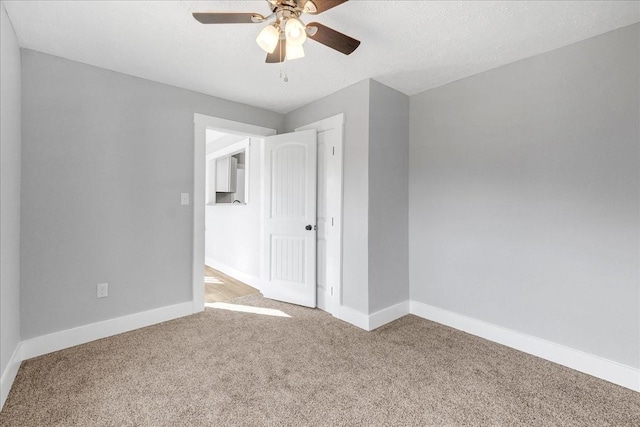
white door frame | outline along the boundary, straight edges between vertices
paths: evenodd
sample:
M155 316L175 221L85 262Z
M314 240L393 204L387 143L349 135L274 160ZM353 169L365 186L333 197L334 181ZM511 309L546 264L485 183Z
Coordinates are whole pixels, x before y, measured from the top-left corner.
M324 309L335 317L340 318L340 309L342 305L342 243L343 235L342 231L343 213L343 156L344 134L344 113L339 114L295 129L297 131L312 129L316 130L318 134L334 129L339 129L340 140L336 142L334 155L338 165L332 178L337 185L338 191L332 192L327 208L331 210L331 216L334 220L333 231L332 235L336 238L327 241L327 257L326 264L327 276L327 281L333 284L333 291L334 295L326 300L330 303ZM328 174L325 172L325 189L328 178Z
M192 238L193 244L192 253L193 257L192 268L192 291L193 313L204 311L204 275L205 255L204 251L205 239L205 187L206 165L206 129L213 129L232 134L257 137L271 136L277 134L275 129L258 126L195 113L194 118L194 176L192 201L193 199L193 233Z

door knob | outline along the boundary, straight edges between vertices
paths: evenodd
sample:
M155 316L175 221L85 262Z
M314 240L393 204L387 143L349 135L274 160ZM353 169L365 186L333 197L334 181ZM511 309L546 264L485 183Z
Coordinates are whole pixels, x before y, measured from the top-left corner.
M309 231L312 230L313 227L310 225L308 225L304 228Z

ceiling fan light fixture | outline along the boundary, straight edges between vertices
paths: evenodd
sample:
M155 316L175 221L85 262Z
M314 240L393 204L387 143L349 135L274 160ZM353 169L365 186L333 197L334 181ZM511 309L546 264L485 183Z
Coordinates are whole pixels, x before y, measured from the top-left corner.
M257 44L265 51L268 53L273 53L277 47L280 36L280 32L278 28L274 25L268 25L261 31L256 40Z
M317 8L315 4L312 0L307 0L304 4L303 9L304 13L310 13L312 14L317 12Z
M287 43L293 46L301 46L305 42L306 38L306 32L304 24L300 20L296 18L290 18L286 20L285 28L285 32Z
M291 43L287 42L286 49L286 59L288 60L292 60L302 58L305 56L304 51L304 49L302 45L292 45Z
M317 15L347 2L349 0L267 0L270 7L271 15L265 16L258 13L240 12L236 13L222 12L192 12L193 17L202 24L253 24L260 23L264 25L256 39L257 44L267 53L266 63L281 63L287 59L295 59L304 57L305 53L302 47L306 39L310 39L329 48L346 55L353 53L360 45L360 41L324 25L318 22L311 22L306 27L299 17L306 13ZM291 51L288 55L286 50Z

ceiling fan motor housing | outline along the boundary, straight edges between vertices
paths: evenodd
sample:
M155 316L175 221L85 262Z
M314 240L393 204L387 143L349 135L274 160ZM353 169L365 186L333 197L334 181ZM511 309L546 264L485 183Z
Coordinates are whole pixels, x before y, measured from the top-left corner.
M301 12L304 10L303 7L306 2L305 0L277 0L276 2L272 2L272 12L276 12L277 10L282 9L298 10Z
M285 21L291 18L299 18L304 11L297 7L296 3L292 1L284 1L278 4L274 9L273 12L276 16L278 21Z

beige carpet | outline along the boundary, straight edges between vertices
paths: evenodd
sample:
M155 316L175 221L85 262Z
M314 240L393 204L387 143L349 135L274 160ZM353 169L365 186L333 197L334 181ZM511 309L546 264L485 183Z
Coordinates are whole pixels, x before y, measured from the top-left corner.
M210 309L195 315L72 348L24 362L0 417L1 426L426 426L491 425L640 426L640 394L461 332L410 315L373 332L365 332L318 311L270 301L254 294L233 303L280 309L292 318Z

